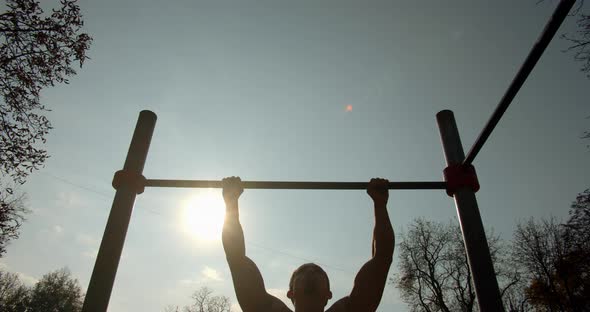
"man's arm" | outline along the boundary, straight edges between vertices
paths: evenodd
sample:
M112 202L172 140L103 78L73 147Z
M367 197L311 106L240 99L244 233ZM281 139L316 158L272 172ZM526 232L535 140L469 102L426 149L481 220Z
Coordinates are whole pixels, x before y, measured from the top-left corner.
M263 310L270 310L271 306L276 307L280 302L287 310L289 309L276 298L268 294L265 288L263 279L260 272L254 262L245 255L245 245L243 231L239 219L238 199L243 190L240 179L232 177L223 180L224 184L223 194L226 205L226 213L222 235L222 241L231 273L237 299L241 307L244 312L255 312ZM274 307L273 312L278 310Z
M388 273L392 260L395 242L394 234L386 207L388 199L388 181L383 179L372 179L370 183L367 191L374 203L375 225L373 232L372 247L372 257L360 270L357 274L351 294L335 303L330 309L331 311L372 312L376 311L382 297L387 278Z

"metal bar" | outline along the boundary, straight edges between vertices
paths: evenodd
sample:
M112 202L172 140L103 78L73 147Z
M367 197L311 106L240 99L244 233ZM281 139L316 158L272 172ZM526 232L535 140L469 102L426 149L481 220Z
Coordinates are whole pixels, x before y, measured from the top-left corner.
M96 260L83 306L82 312L106 312L108 305L124 242L136 196L136 188L123 184L117 189ZM139 116L124 165L124 170L141 175L143 170L157 117L152 111L142 111Z
M463 189L458 191L454 194L454 198L459 219L470 270L471 271L479 306L481 312L492 312L504 311L501 297L481 217L474 192L469 189ZM459 164L464 160L464 153L455 121L452 111L445 110L438 113L436 116L446 161L447 166Z
M243 181L242 184L245 189L285 189L328 190L366 190L369 182L305 182L299 181L295 182L275 181ZM148 179L146 182L146 187L166 187L189 188L223 188L222 181L208 180L166 180ZM403 189L407 190L416 189L446 189L446 182L389 182L389 189Z
M454 197L466 251L477 300L481 312L494 311L504 311L494 268L485 232L475 197L475 193L471 190L466 188L455 192ZM448 166L459 164L462 162L465 156L453 114L450 110L439 111L436 117L446 161Z
M504 95L500 101L496 109L485 126L473 145L467 156L462 164L471 164L477 155L514 98L535 66L557 31L575 2L575 0L561 0L549 21L546 25L544 30L532 49L518 72Z

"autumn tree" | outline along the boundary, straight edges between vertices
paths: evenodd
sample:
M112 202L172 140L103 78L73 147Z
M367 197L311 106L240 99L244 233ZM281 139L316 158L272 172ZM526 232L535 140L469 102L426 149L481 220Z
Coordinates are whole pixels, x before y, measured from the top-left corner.
M457 222L441 223L418 218L410 224L406 233L402 234L398 247L399 260L398 264L399 274L394 278L390 280L400 290L402 299L409 305L412 312L425 311L478 311L477 301L462 237L460 228ZM489 237L488 241L492 258L494 262L503 295L518 282L518 273L509 267L505 253L506 248L497 237Z
M589 276L584 271L588 266L588 258L581 257L569 230L553 218L537 221L533 219L518 225L514 235L512 252L514 264L523 267L522 271L528 281L528 285L525 290L528 301L539 311L590 311L590 289Z
M72 312L77 312L81 311L83 302L84 295L77 279L73 278L68 269L61 269L44 275L31 290L27 312L45 312L49 311Z
M22 282L17 274L9 272L0 271L0 311L7 312L26 312L28 302L29 290Z
M45 14L38 1L30 0L6 0L7 11L0 15L0 198L0 220L12 220L12 224L19 224L20 215L11 213L19 210L9 207L15 201L11 197L12 193L7 180L20 184L24 183L28 174L42 165L49 155L38 145L45 142L45 136L51 128L50 122L44 115L48 110L39 100L41 89L60 83L68 83L68 77L77 74L73 67L76 62L80 67L87 58L86 52L92 40L88 34L82 32L83 20L77 0L60 0L58 8L52 10L50 14ZM17 237L19 232L13 229L0 239L0 248L9 240Z

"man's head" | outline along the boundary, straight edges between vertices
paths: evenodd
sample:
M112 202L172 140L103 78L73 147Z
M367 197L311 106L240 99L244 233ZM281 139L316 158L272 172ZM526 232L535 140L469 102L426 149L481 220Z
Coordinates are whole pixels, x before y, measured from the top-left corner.
M289 290L286 297L290 298L294 305L305 309L312 306L321 306L321 308L325 307L328 300L332 298L332 294L330 290L330 286L328 277L325 271L317 265L312 263L308 263L302 265L293 272L289 284Z

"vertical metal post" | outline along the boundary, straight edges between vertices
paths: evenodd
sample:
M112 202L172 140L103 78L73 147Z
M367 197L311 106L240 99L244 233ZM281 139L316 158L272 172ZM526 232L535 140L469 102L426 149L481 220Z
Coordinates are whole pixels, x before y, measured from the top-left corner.
M504 310L496 277L493 266L485 233L474 192L468 189L461 189L454 194L454 198L459 219L472 277L479 306L481 312L491 311L495 312ZM436 115L447 166L461 164L465 157L460 138L452 111L448 110L443 110Z
M136 188L130 183L122 183L116 192L94 267L87 291L82 312L106 312L108 305L125 238L137 192ZM157 118L153 112L144 110L140 113L124 165L124 171L141 176Z

